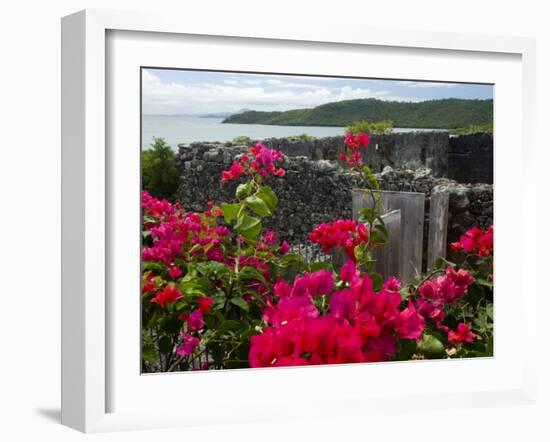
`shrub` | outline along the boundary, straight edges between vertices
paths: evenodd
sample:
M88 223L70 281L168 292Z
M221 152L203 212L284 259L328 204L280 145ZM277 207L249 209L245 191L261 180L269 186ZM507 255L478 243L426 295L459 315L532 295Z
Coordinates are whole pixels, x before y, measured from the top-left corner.
M489 123L472 125L465 127L458 128L451 131L451 133L459 135L477 133L493 133L493 123L491 122Z
M346 132L355 134L362 133L368 133L378 135L386 134L391 133L393 128L393 121L388 119L376 122L370 122L366 120L362 120L356 121L347 127Z
M235 137L232 141L233 144L242 145L249 145L252 143L252 139L250 137L246 136L237 136L239 137Z
M143 151L141 156L142 166L142 188L157 198L173 200L176 196L179 183L179 175L176 163L176 157L174 152L164 139L155 137L153 142L149 148Z
M300 141L305 142L310 141L314 139L314 137L305 133L302 134L287 136L288 141Z

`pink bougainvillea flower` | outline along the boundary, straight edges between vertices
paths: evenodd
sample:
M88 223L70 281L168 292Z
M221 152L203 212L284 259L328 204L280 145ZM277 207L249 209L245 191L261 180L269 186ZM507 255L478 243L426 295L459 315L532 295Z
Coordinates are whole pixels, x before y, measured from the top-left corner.
M356 137L358 145L361 147L367 147L370 143L370 135L367 133L358 133Z
M183 333L182 338L182 343L177 347L176 354L183 356L191 355L195 350L200 343L200 339L191 335L187 333Z
M212 309L213 299L208 297L200 297L198 301L198 306L200 311L206 314L210 313Z
M492 255L493 251L493 226L490 226L485 232L478 227L474 227L468 230L465 234L460 237L459 241L451 243L451 248L456 251L460 251L461 250L469 254L475 254L481 258Z
M396 330L399 336L405 339L419 339L423 332L425 327L425 320L421 315L417 313L414 303L410 300L408 306L405 310L400 312L396 319Z
M375 338L370 338L367 343L369 350L377 353L380 360L389 360L394 356L397 351L397 344L395 339L390 332L385 332L381 333L379 337Z
M222 181L225 182L235 180L241 177L244 173L255 174L264 177L272 176L281 177L285 175L285 170L276 166L283 156L283 152L268 148L260 143L258 143L251 147L248 154L244 154L237 160L235 160L229 170L222 172Z
M285 298L291 295L292 288L285 280L281 279L274 284L273 288L275 295L279 297L280 298Z
M355 261L354 251L356 246L363 243L368 243L369 236L367 227L363 223L358 223L354 220L339 219L331 223L323 223L316 226L309 236L309 239L313 242L320 245L323 253L329 253L335 248L339 247L343 248L349 258Z
M359 133L356 135L350 132L344 138L345 151L339 153L339 159L346 162L349 166L358 166L362 165L362 159L360 149L365 148L370 144L370 135L366 133Z
M429 301L422 298L416 299L416 308L418 313L421 314L424 318L428 318L433 320L438 328L442 327L441 326L441 322L445 319L445 314L442 309L445 304L441 301Z
M276 309L271 318L270 325L279 326L283 325L295 319L310 319L318 317L318 310L312 302L310 297L302 296L293 297L282 298L279 302Z
M149 272L145 274L142 289L142 293L147 294L151 294L156 290L156 286L153 273Z
M311 296L312 294L310 290L310 280L309 282L310 276L308 275L301 275L296 277L292 286L291 296L296 297L302 297Z
M355 277L358 275L358 271L354 261L348 258L342 267L340 273L340 279L343 281L349 282Z
M169 274L172 279L176 279L180 277L182 275L182 271L179 267L175 266L174 266L169 269Z
M323 270L318 270L310 275L308 283L309 289L311 295L327 295L331 293L334 287L334 277L332 272Z
M229 235L230 231L226 226L217 226L215 230L216 235L221 236L219 237L224 237L228 235Z
M484 257L492 254L493 252L494 241L493 236L493 226L490 226L485 233L482 234L478 239L478 251L477 253L479 257Z
M187 323L190 330L197 331L203 328L205 324L203 316L203 313L201 309L197 309L190 313Z
M265 243L270 244L276 244L278 241L277 236L275 232L271 230L267 230L264 235L264 239Z
M469 286L473 283L474 279L466 270L462 269L456 271L452 266L448 266L445 272L445 275L425 281L419 288L420 295L427 300L437 301L441 303L446 303L451 304L459 298L465 295Z
M228 171L223 171L222 174L222 181L227 182L225 181L230 181L235 180L240 178L241 176L245 171L244 167L243 166L240 162L236 161L234 161Z
M280 246L279 249L279 253L282 255L284 255L290 252L290 246L286 241L282 241Z
M401 287L401 283L398 278L391 276L393 277L390 277L384 282L383 287L386 290L396 292L400 291Z
M343 320L352 320L357 312L357 302L353 295L350 291L346 289L334 293L330 301L330 315L336 319Z
M475 338L475 334L471 330L469 325L464 323L459 323L456 331L452 330L448 331L448 341L453 344L471 343Z
M184 297L179 291L176 285L172 284L168 284L163 290L157 292L155 296L151 300L152 303L155 303L164 308L167 303L173 303Z

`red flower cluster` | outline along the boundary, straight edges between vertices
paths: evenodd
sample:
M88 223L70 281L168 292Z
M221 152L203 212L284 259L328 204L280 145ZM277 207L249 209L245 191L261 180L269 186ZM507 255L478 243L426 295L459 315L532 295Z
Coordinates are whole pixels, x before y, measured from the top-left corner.
M142 191L142 207L143 215L154 218L164 218L168 217L174 213L174 208L171 203L164 199L160 200L152 196L146 191Z
M355 260L354 251L355 247L362 243L368 243L369 237L369 233L366 226L353 220L347 220L342 219L329 223L323 223L317 226L308 237L313 242L320 245L323 252L328 253L336 247L340 247L344 249L349 258Z
M275 286L274 290L279 299L277 305L270 305L264 312L264 318L269 326L261 334L252 337L249 358L251 367L261 367L330 364L382 361L391 359L396 354L398 338L409 339L419 339L424 329L424 318L417 313L413 302L400 309L401 297L399 293L385 289L375 293L370 277L350 268L355 265L349 260L347 273L352 276L348 287L330 294L334 289L333 275L329 272L322 271L297 277L292 286L282 281ZM321 316L313 301L318 296L329 297L329 313ZM394 280L388 286L396 287Z
M475 338L475 334L471 332L470 325L463 323L459 323L456 331L450 330L448 333L448 339L450 343L454 344L471 343Z
M285 175L284 169L276 167L276 163L282 159L284 153L269 148L258 142L256 145L251 147L248 154L243 154L239 160L233 162L229 170L222 172L222 181L225 182L238 179L246 172L256 173L262 177L273 176L281 177Z
M416 306L419 313L427 319L432 319L435 323L437 327L447 332L450 330L441 323L445 317L445 308L449 305L451 305L466 294L469 286L474 282L473 278L465 269L454 270L452 266L448 266L444 275L427 281L420 285L419 290L420 297L416 302Z
M346 162L349 166L359 166L362 164L361 153L360 149L368 147L370 143L370 135L366 133L359 133L356 135L350 132L344 137L345 150L339 154L339 159Z
M164 308L166 303L173 303L178 300L183 298L183 296L179 291L176 285L170 284L165 286L163 290L157 292L155 296L151 300L152 303L155 303Z
M460 237L459 241L451 243L452 250L459 251L461 250L469 254L475 254L479 257L485 257L493 254L493 226L490 226L485 232L481 229L477 227L473 227Z

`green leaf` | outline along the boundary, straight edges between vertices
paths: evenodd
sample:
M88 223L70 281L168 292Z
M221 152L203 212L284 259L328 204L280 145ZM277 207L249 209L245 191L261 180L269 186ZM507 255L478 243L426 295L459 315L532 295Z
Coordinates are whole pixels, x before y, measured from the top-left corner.
M476 278L476 283L482 286L489 287L487 288L493 289L493 283L494 282L479 278L477 280Z
M246 198L245 201L246 205L255 213L259 216L264 217L270 216L272 214L271 210L263 199L256 195L253 195Z
M163 336L159 341L159 349L162 353L166 354L172 351L172 344L171 339L167 336Z
M180 322L176 316L169 316L162 318L159 322L159 324L162 330L169 334L173 334L179 332L181 327L181 323Z
M264 277L259 271L254 268L250 266L245 266L240 270L239 274L239 278L242 280L257 280L263 283L265 283L266 282Z
M390 235L389 234L384 222L384 221L381 216L377 216L377 218L376 218L378 222L374 225L374 229L378 231L386 238Z
M237 203L232 204L228 203L222 203L221 206L220 205L224 218L225 222L229 223L236 219L237 216L241 208L241 204Z
M271 212L275 211L278 204L278 198L272 189L268 186L262 186L256 194L260 198L265 202L271 211Z
M439 269L444 267L445 266L450 265L454 268L456 264L450 261L449 261L442 257L437 257L434 264L434 269Z
M248 183L243 183L238 185L236 191L236 197L240 199L242 197L250 195L250 194L252 190L253 182L251 181L246 182Z
M326 261L318 261L320 262L315 262L311 264L309 270L310 272L314 272L318 270L323 270L332 271L332 265L330 262Z
M222 335L225 333L230 330L235 330L233 331L239 330L245 325L241 322L236 320L224 320L220 325L217 330L218 335ZM240 298L236 298L234 299L238 299Z
M213 299L212 309L213 311L220 310L224 307L225 303L225 296L224 294L221 294L214 296Z
M249 240L255 240L258 236L260 232L262 227L260 219L250 216L246 213L242 213L240 217L239 217L235 226L235 229Z
M193 279L195 280L181 280L178 285L181 293L190 295L191 294L202 294L206 291L205 290L198 281L198 279Z
M488 317L492 320L493 320L494 309L493 304L488 304L486 307L486 313Z
M238 297L235 297L230 300L231 303L237 306L242 309L242 310L247 311L249 310L249 306L247 302L242 298Z
M372 280L373 284L373 290L377 292L381 290L383 285L383 277L378 273L374 272L369 274Z
M406 300L411 294L411 291L409 286L405 286L400 289L400 292L402 301Z
M444 346L439 339L432 335L425 332L418 343L418 350L426 356L430 358L438 357L444 354Z

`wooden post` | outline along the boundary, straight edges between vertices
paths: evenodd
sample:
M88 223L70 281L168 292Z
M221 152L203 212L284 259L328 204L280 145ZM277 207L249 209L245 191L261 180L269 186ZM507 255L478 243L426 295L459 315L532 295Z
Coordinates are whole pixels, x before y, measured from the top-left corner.
M389 235L385 247L378 248L373 251L373 257L376 261L375 266L375 270L382 275L385 279L391 276L399 276L402 272L402 266L400 245L401 237L401 225L402 219L400 210L392 210L391 212L381 215Z
M378 209L386 213L392 210L400 210L401 222L401 231L399 248L401 262L399 275L395 275L405 283L411 283L415 282L415 275L421 273L422 269L423 241L423 234L425 203L425 197L424 193L389 191L380 191L380 202L381 206ZM353 217L357 220L359 209L367 207L372 207L372 200L369 194L362 190L352 191L352 209Z
M449 194L446 190L432 193L430 201L429 228L428 237L427 262L428 271L434 267L435 260L439 257L446 258L447 244L448 210L449 204Z

